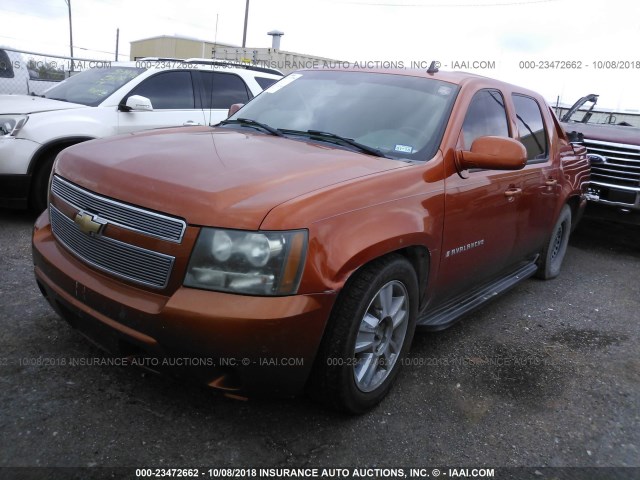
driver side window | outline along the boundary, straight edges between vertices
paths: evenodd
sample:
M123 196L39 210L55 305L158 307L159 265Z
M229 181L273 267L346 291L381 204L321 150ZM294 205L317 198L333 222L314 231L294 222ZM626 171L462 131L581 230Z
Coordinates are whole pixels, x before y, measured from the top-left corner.
M475 139L484 136L494 136L509 137L509 130L503 96L498 90L480 90L474 96L468 108L458 143L458 147L464 150L470 150L472 144Z
M139 95L150 99L154 110L169 109L195 109L194 92L190 71L172 71L157 74L145 80L135 88L128 96L135 95Z

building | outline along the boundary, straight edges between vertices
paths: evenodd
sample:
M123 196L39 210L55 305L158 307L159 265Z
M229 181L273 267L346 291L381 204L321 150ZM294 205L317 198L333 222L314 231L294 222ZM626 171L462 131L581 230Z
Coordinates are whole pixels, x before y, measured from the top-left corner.
M131 61L147 57L174 58L184 59L191 58L213 58L222 59L234 62L247 63L279 70L286 74L301 68L315 68L333 65L339 60L322 57L291 52L280 50L280 37L285 33L277 31L273 31L268 33L273 37L272 48L244 48L235 45L179 36L157 36L131 42L130 53Z

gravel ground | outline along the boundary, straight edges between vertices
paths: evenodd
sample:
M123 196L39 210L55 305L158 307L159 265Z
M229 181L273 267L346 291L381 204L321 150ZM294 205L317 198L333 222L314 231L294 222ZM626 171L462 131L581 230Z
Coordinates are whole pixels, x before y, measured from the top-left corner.
M34 215L0 210L0 384L0 467L35 466L82 467L90 466L169 467L208 466L260 467L425 466L429 465L510 467L521 466L640 466L640 251L640 227L585 219L573 236L561 276L552 281L529 280L445 332L417 334L409 361L388 398L374 411L359 417L347 417L328 411L306 399L236 401L183 380L145 373L134 367L94 366L24 365L23 359L103 358L103 354L54 314L36 287L31 266L30 236Z

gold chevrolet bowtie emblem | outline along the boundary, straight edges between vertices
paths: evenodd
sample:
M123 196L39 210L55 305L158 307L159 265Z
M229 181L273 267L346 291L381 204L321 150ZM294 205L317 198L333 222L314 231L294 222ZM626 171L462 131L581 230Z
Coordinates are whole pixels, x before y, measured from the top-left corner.
M75 215L74 221L78 226L80 230L86 234L93 236L95 235L99 235L107 222L101 219L96 215L80 211Z

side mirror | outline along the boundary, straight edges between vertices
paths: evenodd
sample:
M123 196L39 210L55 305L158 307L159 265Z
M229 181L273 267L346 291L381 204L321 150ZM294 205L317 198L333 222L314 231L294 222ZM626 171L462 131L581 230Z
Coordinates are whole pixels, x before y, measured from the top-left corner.
M243 103L237 103L231 105L228 111L228 117L232 116L234 114L240 110L244 105Z
M148 98L138 95L133 95L128 97L126 102L124 111L153 111L153 107L151 102Z
M526 165L527 159L527 153L523 144L517 140L509 138L492 136L478 137L472 144L470 151L457 150L455 153L456 164L459 172L469 169L516 170L522 169Z

